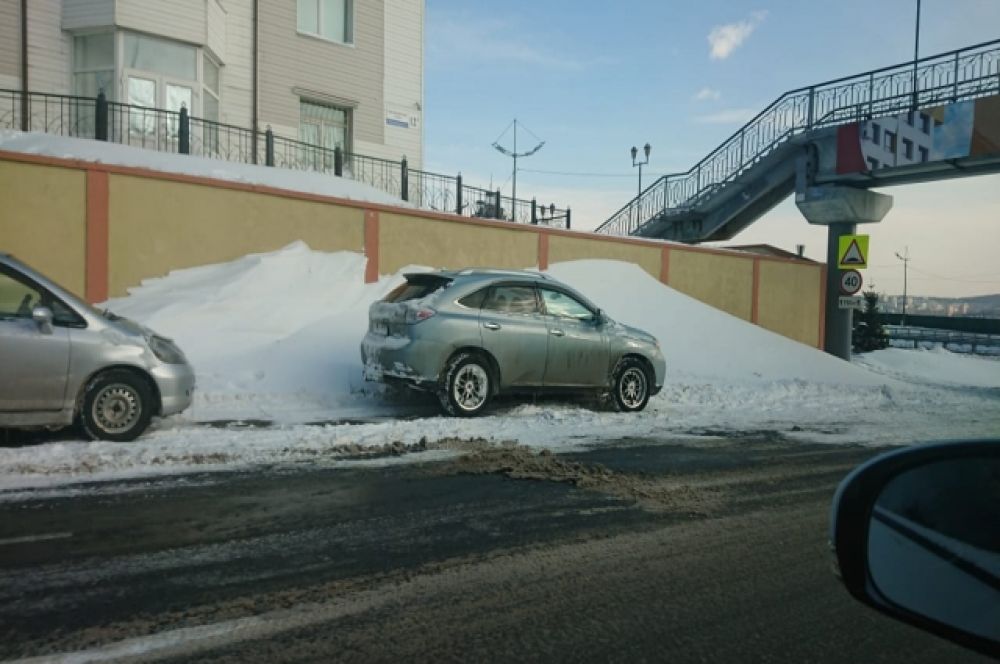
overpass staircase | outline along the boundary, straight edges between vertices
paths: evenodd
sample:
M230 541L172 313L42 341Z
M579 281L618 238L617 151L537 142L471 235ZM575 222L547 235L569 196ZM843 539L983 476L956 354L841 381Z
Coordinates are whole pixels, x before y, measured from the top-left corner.
M597 233L655 238L691 243L727 240L748 226L800 187L834 183L863 188L919 182L1000 171L1000 154L987 158L946 160L847 174L835 173L837 126L1000 94L1000 39L985 43L786 92L686 172L661 176L599 226Z

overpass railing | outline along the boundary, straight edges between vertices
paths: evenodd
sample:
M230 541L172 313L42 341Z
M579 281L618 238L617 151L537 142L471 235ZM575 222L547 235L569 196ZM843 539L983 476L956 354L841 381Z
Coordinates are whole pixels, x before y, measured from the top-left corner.
M797 135L820 128L1000 93L1000 43L1000 39L968 47L787 92L754 117L688 171L660 177L598 227L597 232L614 235L630 235L649 220L673 210L689 209L726 186L755 164Z

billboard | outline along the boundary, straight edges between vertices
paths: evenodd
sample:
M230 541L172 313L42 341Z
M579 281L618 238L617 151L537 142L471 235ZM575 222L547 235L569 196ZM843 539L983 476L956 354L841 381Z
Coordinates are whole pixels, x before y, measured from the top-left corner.
M960 102L868 120L838 127L836 173L841 175L930 162L990 155L1000 155L1000 95Z

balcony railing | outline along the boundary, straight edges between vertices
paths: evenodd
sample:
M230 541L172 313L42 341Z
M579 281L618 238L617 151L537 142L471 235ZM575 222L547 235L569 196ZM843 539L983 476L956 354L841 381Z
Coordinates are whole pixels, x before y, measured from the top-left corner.
M0 129L12 129L107 141L162 152L187 154L239 163L254 164L321 173L362 182L420 208L466 216L570 228L570 210L541 206L534 200L512 200L498 190L492 191L465 184L461 175L453 176L409 168L406 159L396 161L333 149L275 135L270 127L264 132L190 116L186 109L175 111L144 107L109 101L102 94L95 98L0 89Z

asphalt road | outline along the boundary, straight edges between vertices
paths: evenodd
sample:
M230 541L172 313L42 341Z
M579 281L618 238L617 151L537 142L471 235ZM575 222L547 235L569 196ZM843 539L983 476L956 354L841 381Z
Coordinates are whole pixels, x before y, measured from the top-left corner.
M446 462L361 469L286 468L115 483L67 495L0 503L0 659L76 654L75 662L118 658L185 662L384 661L871 662L941 663L986 661L958 647L881 616L850 599L832 574L826 536L829 502L836 484L852 467L874 454L871 449L796 444L764 431L733 437L647 442L635 441L570 457L467 445L459 458Z

